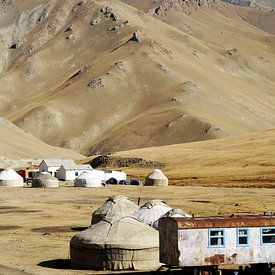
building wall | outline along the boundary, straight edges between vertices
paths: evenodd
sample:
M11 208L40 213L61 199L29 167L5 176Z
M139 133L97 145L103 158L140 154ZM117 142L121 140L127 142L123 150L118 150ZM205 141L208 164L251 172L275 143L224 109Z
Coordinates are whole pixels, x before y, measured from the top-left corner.
M178 261L180 266L197 266L208 265L231 264L243 264L262 263L275 262L275 244L261 244L261 227L254 227L249 229L249 246L242 247L237 245L237 228L224 228L225 239L225 245L223 248L209 247L208 234L208 229L184 229L178 230L178 249L180 253Z
M62 166L61 166L57 174L57 178L60 180L68 180L72 181L76 179L79 175L85 171L87 172L91 170L90 169L84 170L67 170ZM76 174L77 172L77 176Z
M55 174L58 170L61 167L56 166L54 167L52 166L48 167L46 163L44 161L40 164L39 169L39 171L42 172L48 172L52 174L53 176L57 176Z
M126 180L126 173L124 172L117 171L113 171L109 172L105 171L104 178L105 176L105 181L106 181L111 178L114 178L118 180L116 181L125 180Z

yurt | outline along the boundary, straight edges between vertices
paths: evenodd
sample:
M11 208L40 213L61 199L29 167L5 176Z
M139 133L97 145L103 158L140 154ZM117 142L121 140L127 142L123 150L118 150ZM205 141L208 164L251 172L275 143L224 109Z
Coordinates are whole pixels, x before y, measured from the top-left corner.
M35 188L57 188L59 187L59 183L58 179L51 175L50 173L46 172L42 172L34 179L33 179L32 183L32 187Z
M137 210L134 214L134 216L146 224L152 226L154 222L158 220L161 216L165 214L170 210L173 209L170 207L164 202L160 200L152 200L146 203Z
M71 239L70 246L71 265L76 268L92 269L97 270L151 270L156 269L160 266L159 261L159 240L158 231L150 227L133 217L128 216L117 219L104 219L93 225L89 228L76 235Z
M82 173L75 179L74 184L75 187L81 187L92 188L103 187L102 182L104 175L104 171L92 170L90 171L85 171ZM101 172L103 173L100 173Z
M168 178L164 175L162 171L158 169L156 169L153 171L148 175L147 176L145 180L145 186L168 186Z
M110 197L107 201L92 214L92 219L91 223L94 224L98 222L104 218L108 216L118 219L122 217L127 216L133 215L138 208L139 208L138 205L133 202L126 197L121 195L117 195L117 196Z
M188 214L183 211L183 210L175 208L170 210L159 218L166 217L171 217L175 218L182 217L190 217L192 216ZM159 230L159 219L155 221L152 226L154 228L157 230Z
M13 170L11 169L7 169L9 170L4 170L0 172L0 187L23 187L24 183L23 177L22 177L17 173Z

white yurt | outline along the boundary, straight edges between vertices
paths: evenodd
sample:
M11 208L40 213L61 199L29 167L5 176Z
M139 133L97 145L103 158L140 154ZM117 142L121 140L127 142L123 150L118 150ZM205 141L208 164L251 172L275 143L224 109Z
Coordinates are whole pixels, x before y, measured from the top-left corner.
M159 268L159 240L158 231L146 225L135 218L129 216L118 219L104 219L93 225L89 228L76 235L71 239L70 246L71 265L76 268L80 268L100 270L151 270Z
M104 172L102 171L96 170L92 170L90 171L85 171L82 173L75 179L74 184L75 187L79 187L94 188L101 187L103 186L102 183L104 176Z
M160 217L160 218L165 217L171 217L175 218L184 217L193 217L182 210L180 209L175 208L170 210L169 211ZM159 219L155 221L152 226L154 228L157 230L159 230Z
M17 173L13 170L11 169L7 169L0 172L0 187L23 187L24 183L23 177L22 177Z
M156 169L149 174L148 174L145 180L145 186L168 186L168 178L164 175L162 171L158 169Z
M35 188L57 188L59 187L59 183L58 179L51 175L50 173L46 172L42 172L34 179L33 179L32 183L32 187Z
M138 205L133 202L126 197L121 195L117 195L117 196L110 197L107 201L92 214L92 219L91 224L94 224L98 222L106 217L111 217L114 219L118 219L125 216L129 216L134 214L137 209L139 209Z
M152 200L146 203L137 210L134 214L134 216L146 224L152 226L154 222L158 220L161 216L165 214L170 210L173 209L164 202L160 200Z

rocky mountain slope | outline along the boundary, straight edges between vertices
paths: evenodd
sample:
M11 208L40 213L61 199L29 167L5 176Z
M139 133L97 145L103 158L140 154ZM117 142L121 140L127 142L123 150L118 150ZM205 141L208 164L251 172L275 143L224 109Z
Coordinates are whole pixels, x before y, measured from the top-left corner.
M124 2L112 0L93 1L67 0L63 1L49 0L2 1L6 16L1 16L0 32L1 36L0 77L0 114L21 128L47 143L52 145L70 148L88 154L211 139L254 132L260 130L271 128L275 125L275 81L274 77L275 65L274 36L244 21L235 6L218 1L189 1L182 5L177 1L145 1L125 0Z

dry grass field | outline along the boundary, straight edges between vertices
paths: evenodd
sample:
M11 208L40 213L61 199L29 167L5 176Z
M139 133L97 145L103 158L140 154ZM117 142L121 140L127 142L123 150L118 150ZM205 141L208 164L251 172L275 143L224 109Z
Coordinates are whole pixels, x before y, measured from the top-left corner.
M110 186L100 189L91 189L73 188L68 185L55 190L23 188L13 189L4 188L0 189L1 198L0 203L0 217L1 221L0 230L0 274L94 274L94 271L87 271L71 270L68 264L69 254L69 240L76 233L79 227L89 227L91 213L98 207L111 195L122 194L127 196L136 202L141 198L141 204L151 199L161 199L171 206L180 208L188 213L198 215L225 215L246 213L260 213L274 211L275 205L275 189L256 189L246 188L242 189L215 187L169 187L165 188L155 187L140 187ZM107 272L99 272L100 275Z

